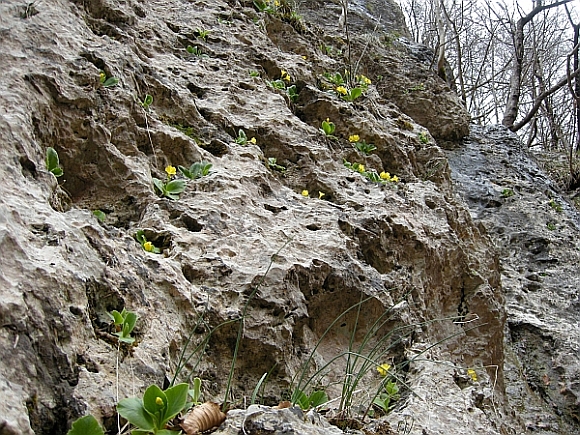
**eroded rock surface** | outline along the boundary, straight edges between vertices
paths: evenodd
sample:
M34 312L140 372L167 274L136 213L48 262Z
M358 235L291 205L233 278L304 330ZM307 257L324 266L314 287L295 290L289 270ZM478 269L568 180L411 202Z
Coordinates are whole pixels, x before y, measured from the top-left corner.
M580 214L567 201L530 155L516 136L502 126L473 127L471 136L465 140L463 147L447 153L456 187L469 206L474 220L484 226L495 242L501 259L501 281L506 297L507 314L505 376L509 401L522 417L528 430L534 433L550 435L578 433L578 398L580 394L578 383L580 337L578 312L580 281Z
M214 327L208 346L193 357L176 377L183 381L191 374L202 378L205 397L223 401L241 316L245 317L230 401L242 405L264 373L271 372L262 401L271 404L287 396L291 382L313 351L309 372L335 361L323 383L334 400L346 375L344 353L352 339L355 349L366 341L384 346L376 362L390 363L402 383L409 385L389 418L395 428L398 421L413 421L412 433L519 433L504 399L504 312L497 258L489 240L454 193L444 153L432 138L455 139L466 134L467 116L445 84L430 73L427 65L384 30L352 32L353 55L360 56L369 36L379 39L363 57L358 70L374 82L354 105L318 87L321 74L344 68L344 36L317 21L322 3L303 4L303 22L257 12L251 1L140 2L132 1L54 1L25 6L13 0L0 3L0 103L0 179L1 349L0 380L11 401L2 408L0 427L9 433L64 434L77 417L92 412L110 432L116 431L115 405L120 398L141 394L147 385L173 378L187 342L200 343ZM189 183L178 201L160 197L153 189L153 177L165 179L165 166L188 166L203 159L212 163L211 174ZM126 308L139 314L133 347L118 347L106 312ZM400 183L377 184L343 166L343 160L364 164L366 169L398 175ZM57 150L65 174L59 180L46 171L44 160L48 146ZM296 101L268 83L281 78L284 69L299 93ZM347 138L354 133L378 148L368 156L355 151ZM139 229L162 253L146 252L134 238ZM325 137L318 129L326 117L336 124L335 139ZM369 338L364 335L385 311L393 314ZM353 404L367 406L371 398L364 388L354 396ZM100 72L120 80L116 87L102 87ZM324 4L327 21L338 19L339 9ZM377 385L379 375L372 369L361 385ZM236 144L240 129L257 143ZM286 170L282 174L269 164L271 157ZM359 310L339 315L368 297ZM95 219L93 210L105 213L104 224ZM467 375L468 367L477 372L477 381ZM151 106L143 105L147 94L153 97ZM185 49L197 46L197 56ZM205 40L199 30L210 30Z

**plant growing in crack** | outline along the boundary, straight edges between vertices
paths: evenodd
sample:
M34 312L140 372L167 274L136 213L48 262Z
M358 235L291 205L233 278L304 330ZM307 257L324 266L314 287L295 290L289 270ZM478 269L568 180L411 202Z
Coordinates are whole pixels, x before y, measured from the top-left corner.
M246 145L250 143L255 145L257 142L255 137L250 138L249 140L244 130L240 129L238 132L238 135L236 139L235 138L235 143L241 145Z
M377 149L375 145L373 144L367 144L365 140L361 140L359 136L360 135L353 135L349 136L349 141L353 146L356 149L360 152L366 155L373 151Z
M167 177L165 181L155 178L153 178L154 187L160 194L160 195L168 198L174 200L178 200L181 193L185 190L186 184L184 180L177 179L173 179L176 174L176 168L170 165L165 168L165 170Z
M209 57L207 56L209 55L204 54L202 50L199 47L195 46L188 45L186 48L187 52L199 58Z
M331 122L329 118L326 118L326 120L322 121L321 126L319 129L319 131L329 138L335 139L337 138L333 135L336 129L336 125L332 122Z
M289 73L285 70L281 70L280 77L279 79L275 80L269 82L270 86L277 90L281 90L285 91L289 98L291 102L296 102L299 96L298 90L295 84L290 85L291 81L291 77Z
M186 177L192 180L195 180L204 176L208 175L210 170L213 165L206 161L194 162L188 169L182 166L178 166L179 171Z
M363 164L356 162L351 163L345 159L343 162L344 166L351 170L360 174L375 183L381 184L392 183L397 183L401 180L395 175L391 175L390 173L386 172L377 173L374 169L367 170Z
M46 154L46 169L56 177L59 177L63 175L63 170L60 166L59 158L58 154L54 148L48 146Z
M106 73L104 71L100 71L99 78L100 76L100 82L103 87L112 87L118 84L119 80L118 78L111 76L112 77L107 77Z
M266 165L269 169L277 171L283 174L285 173L286 169L284 166L277 164L277 159L273 157L271 157L266 160Z
M164 391L155 385L149 386L145 392L142 398L135 397L123 399L118 403L117 408L118 413L130 423L139 429L130 431L132 434L141 435L151 434L160 435L172 435L176 432L167 428L168 423L182 411L186 408L189 387L188 384L182 383L169 388Z
M140 243L142 247L145 251L157 254L161 253L161 250L152 243L153 242L148 241L143 230L138 230L135 235L135 239Z
M204 29L198 27L195 31L194 34L195 32L196 37L204 41L207 41L207 38L211 32L210 30Z
M146 111L148 111L153 102L153 98L150 94L146 94L143 100L142 101L138 99L137 100L142 108Z
M106 313L113 321L114 326L116 331L112 334L118 337L119 342L123 342L129 344L133 344L136 339L130 336L135 326L138 316L133 312L124 309L120 312L116 310Z

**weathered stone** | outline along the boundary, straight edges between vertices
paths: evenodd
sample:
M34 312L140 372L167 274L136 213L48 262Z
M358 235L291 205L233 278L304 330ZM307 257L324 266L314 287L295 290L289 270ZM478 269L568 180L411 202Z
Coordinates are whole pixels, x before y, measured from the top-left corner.
M223 400L242 318L243 327L229 400L240 404L251 395L262 374L271 372L261 401L270 404L287 397L303 367L308 375L326 366L327 373L318 379L336 405L346 373L346 349L364 353L379 345L350 404L365 408L381 380L373 365L390 363L399 380L402 397L389 417L392 427L408 413L416 414L412 435L430 430L436 420L439 433L463 434L462 420L473 433L519 432L504 401L504 310L498 262L490 240L455 194L445 156L432 137L457 138L464 134L465 115L443 83L401 47L378 46L361 61L360 71L376 83L354 104L320 90L316 82L322 73L343 70L345 57L332 57L320 50L321 43L340 44L335 35L308 14L321 14L321 3L304 4L304 23L256 12L252 1L139 2L37 2L35 15L20 18L21 4L11 0L0 4L0 64L4 65L0 88L0 180L0 285L0 347L4 350L0 373L14 406L1 415L0 426L17 433L65 434L73 420L90 411L112 432L118 430L114 406L123 397L140 395L149 384L200 376L205 399ZM188 183L178 201L160 197L153 189L153 177L166 181L165 166L187 166L202 159L213 163L211 174ZM391 86L402 90L426 82L425 104L438 109L420 126L421 112L404 114L404 106L388 95ZM138 314L134 346L118 346L107 311L126 308ZM400 183L380 184L344 167L344 159L400 177ZM547 236L528 240L531 257L545 268L564 257L551 255ZM300 91L297 102L270 85L286 70ZM57 180L45 170L46 147L56 148L65 174ZM347 138L354 133L378 148L368 156L354 150ZM162 253L146 252L134 237L139 229ZM335 139L325 137L318 129L328 116L336 125ZM276 431L275 415L266 412L258 427ZM116 87L100 86L99 72L120 79ZM337 432L322 423L303 429L306 433ZM353 52L362 53L364 37L353 32ZM467 368L475 368L480 380L474 385L466 376ZM257 143L236 144L240 130ZM282 173L268 167L270 157L287 169ZM207 57L193 55L185 48L196 45ZM103 224L91 212L98 209L106 214ZM199 38L199 29L211 30L206 40ZM142 107L147 94L154 98L150 107ZM183 364L200 343L208 343ZM442 100L430 98L436 89ZM448 110L450 118L436 116Z
M578 432L578 399L580 392L577 380L580 364L578 351L580 347L577 315L575 308L578 304L580 249L580 215L543 172L515 135L502 126L472 127L472 133L460 149L447 153L457 189L469 205L473 218L488 230L496 245L501 259L502 281L508 314L505 369L508 401L524 420L528 430L544 435Z

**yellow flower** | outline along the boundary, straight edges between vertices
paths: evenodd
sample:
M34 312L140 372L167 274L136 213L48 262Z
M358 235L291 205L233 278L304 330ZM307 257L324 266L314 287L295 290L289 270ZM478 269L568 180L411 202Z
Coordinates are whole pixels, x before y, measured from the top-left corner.
M99 75L100 77L100 82L103 83L105 82L106 78L106 73L102 71L101 71Z
M388 372L391 367L389 364L383 364L379 366L377 366L377 371L378 371L380 376L385 377L388 373Z
M477 374L474 369L469 368L467 371L468 376L472 379L472 381L476 382L478 379Z
M326 118L326 122L329 123L330 122L329 118Z
M357 169L359 173L361 173L365 172L365 168L363 164L359 164L358 169Z
M380 178L387 181L392 181L392 179L390 175L390 173L386 172L381 172L380 174Z
M398 177L395 175L396 176L392 176L391 179L392 182L396 182L395 183L400 181Z
M257 143L256 139L257 138L253 137L249 140L250 143L255 144Z
M343 86L339 86L335 89L336 91L336 92L343 95L347 95L348 93L347 89Z
M165 172L167 173L168 177L171 177L176 175L176 168L170 165L165 168Z
M369 84L371 84L371 80L365 76L363 75L361 75L360 78L360 80L364 83L368 85Z
M161 397L156 397L155 401L157 405L162 406L163 406L164 403Z
M309 195L309 194L308 190L302 190L301 194L303 195L301 196L308 197Z
M276 7L280 6L280 2L277 0L274 1L274 6Z
M359 142L360 138L359 135L353 135L349 136L349 142L353 143L354 142Z
M303 60L307 60L307 56L303 55L302 58Z
M285 70L281 70L281 78L286 81L289 82L291 81L291 77L290 76Z
M325 195L326 194L320 191L319 192L319 199L322 199Z
M148 241L143 244L143 246L144 250L148 252L152 252L154 251L154 247L152 243Z

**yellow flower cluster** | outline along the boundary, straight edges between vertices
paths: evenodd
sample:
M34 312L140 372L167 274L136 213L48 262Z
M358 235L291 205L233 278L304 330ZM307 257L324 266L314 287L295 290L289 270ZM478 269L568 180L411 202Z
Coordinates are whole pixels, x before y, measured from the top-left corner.
M359 135L353 135L349 136L349 142L354 143L359 142L360 140L360 139Z
M380 178L383 180L392 182L396 182L395 183L400 181L399 178L395 175L391 176L389 172L381 172L380 174Z
M301 195L305 197L309 197L309 191L307 190L302 190ZM325 193L320 191L319 190L318 195L319 199L322 199L325 195Z
M360 82L365 84L368 85L372 83L370 79L367 77L363 75L361 75L360 74L359 79Z
M378 371L380 376L384 377L387 376L389 369L390 371L391 366L388 364L383 364L379 366L377 366L377 371Z
M247 142L253 143L251 144L256 144L257 142L255 137L253 137Z
M154 247L152 243L149 241L148 241L143 244L143 246L144 250L148 252L152 252L154 251Z
M281 70L281 79L289 83L291 81L291 77L287 71L283 70Z
M339 86L334 90L338 93L343 95L347 95L348 94L348 90L343 86Z
M166 172L169 178L170 178L176 175L176 168L170 165L165 168L165 172Z
M473 380L471 381L477 382L478 379L477 374L474 369L469 368L467 371L468 376Z

